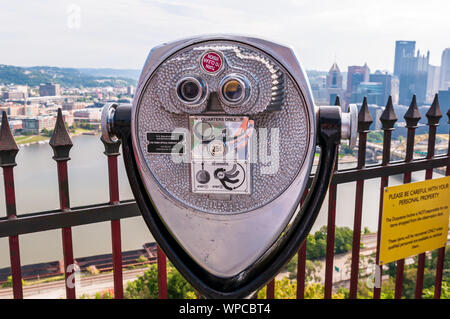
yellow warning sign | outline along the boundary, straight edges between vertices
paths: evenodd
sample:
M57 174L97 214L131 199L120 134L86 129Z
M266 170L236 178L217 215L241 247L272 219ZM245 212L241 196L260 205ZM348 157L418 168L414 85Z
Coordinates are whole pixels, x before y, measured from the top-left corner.
M450 176L442 178L434 179L413 183L389 187L384 188L381 234L380 249L380 265L439 248L444 246L447 240L449 223L450 189L449 190Z

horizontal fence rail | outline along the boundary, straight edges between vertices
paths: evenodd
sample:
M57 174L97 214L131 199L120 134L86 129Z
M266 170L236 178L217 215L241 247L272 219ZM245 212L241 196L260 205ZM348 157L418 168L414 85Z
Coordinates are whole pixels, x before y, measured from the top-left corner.
M66 298L76 298L76 290L69 279L75 269L69 265L74 264L72 247L77 242L72 242L71 227L110 221L111 225L111 243L114 297L119 299L124 297L121 234L120 220L141 215L135 200L119 200L117 159L119 155L119 144L115 145L104 143L109 182L110 201L106 203L74 207L70 207L67 170L70 150L72 144L59 111L57 120L51 141L57 168L60 200L60 209L17 215L15 210L14 179L13 170L18 149L10 131L6 114L2 113L2 125L0 133L0 165L3 169L5 186L6 214L0 217L0 237L9 237L13 297L17 299L23 298L23 293L19 243L19 235L58 229L62 230L64 270L66 281ZM424 158L413 158L415 130L420 117L414 97L408 110L405 115L407 134L405 156L404 160L391 161L391 135L397 120L390 98L381 117L383 135L382 160L380 164L366 165L367 139L373 120L370 115L366 98L363 100L358 116L358 150L356 167L348 169L336 169L330 184L328 205L327 244L325 264L324 298L333 298L333 280L335 236L334 232L336 216L340 214L336 204L341 199L337 197L337 190L340 184L356 182L354 209L353 239L352 243L349 288L349 298L358 298L358 283L360 267L360 252L362 219L364 215L363 207L364 181L371 179L380 179L379 224L380 229L382 206L382 193L390 175L403 175L403 183L410 183L412 172L425 171L427 179L431 179L434 169L444 169L445 175L450 176L450 138L448 154L435 156L436 128L442 115L437 95L427 114L429 130L428 137L428 150ZM297 286L296 297L300 299L305 298L307 279L306 273L307 245L306 240L302 245L297 256ZM158 292L159 298L167 298L167 260L163 251L157 246ZM444 269L445 247L441 247L437 253L434 298L440 298ZM426 254L418 255L417 277L415 298L422 298L424 270ZM395 298L402 298L402 294L405 260L398 260L396 264L395 289ZM268 283L266 290L266 298L276 298L276 281L274 279ZM381 287L373 288L373 298L380 298ZM380 232L377 231L376 261L378 262ZM302 203L308 191L307 189L303 195ZM313 174L309 179L309 186L313 178ZM450 123L450 114L446 114ZM382 275L382 266L378 273Z

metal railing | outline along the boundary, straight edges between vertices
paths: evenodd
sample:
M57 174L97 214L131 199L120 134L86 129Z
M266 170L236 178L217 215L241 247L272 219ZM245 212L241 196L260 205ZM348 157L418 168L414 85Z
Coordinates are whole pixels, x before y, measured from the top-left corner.
M122 266L121 231L120 219L141 215L135 201L119 201L119 195L117 158L119 154L119 144L111 145L104 142L108 168L110 199L108 203L77 207L70 207L67 166L72 145L59 109L55 127L50 144L54 152L54 159L57 163L60 209L20 215L16 215L15 191L13 170L18 149L10 130L5 112L3 112L0 136L0 165L3 169L6 204L6 217L0 217L0 237L8 237L12 279L13 297L19 299L23 297L19 242L19 235L56 229L62 229L64 270L65 274L66 297L70 299L76 298L75 286L70 284L69 277L75 273L71 227L107 221L111 221L111 233L114 291L114 298L123 298L124 294ZM425 171L425 179L431 179L435 168L445 168L446 176L450 176L450 144L447 154L435 156L436 129L442 116L437 95L426 115L429 128L427 154L425 158L413 159L415 131L420 117L414 97L408 110L404 116L407 130L405 160L391 162L391 138L397 118L390 98L380 118L384 137L381 164L366 166L367 137L372 120L365 97L358 115L358 152L356 168L338 170L337 166L329 188L324 293L326 299L332 298L336 217L337 189L340 184L356 182L352 251L350 279L349 298L357 298L358 276L360 265L361 224L363 213L363 196L365 179L380 179L379 216L378 228L380 230L383 195L383 188L388 185L389 176L404 174L403 183L410 183L412 172ZM305 240L298 253L297 276L297 298L301 299L305 297L307 245ZM167 272L166 257L158 246L157 255L159 298L167 298ZM444 266L445 246L438 250L435 283L434 298L440 298ZM423 288L425 261L426 256L424 252L418 256L415 298L421 298ZM403 277L405 261L400 259L396 264L395 298L402 298ZM275 298L275 279L267 285L267 298ZM378 285L373 291L373 298L380 299L381 289ZM377 235L376 262L379 256L380 231ZM450 124L450 111L447 115ZM306 189L303 199L308 194Z

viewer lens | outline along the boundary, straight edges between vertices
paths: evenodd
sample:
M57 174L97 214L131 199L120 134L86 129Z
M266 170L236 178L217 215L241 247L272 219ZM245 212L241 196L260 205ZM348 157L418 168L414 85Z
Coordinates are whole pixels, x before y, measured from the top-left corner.
M191 80L187 80L187 81L182 82L180 90L181 96L184 100L189 101L194 101L198 96L200 92L200 88L198 84Z
M228 101L233 102L239 101L242 98L244 89L242 85L238 80L232 79L225 83L223 87L223 95Z
M189 104L193 104L197 103L204 97L206 92L206 88L202 79L195 77L188 76L190 77L185 77L180 80L177 85L177 94L179 99L183 102Z

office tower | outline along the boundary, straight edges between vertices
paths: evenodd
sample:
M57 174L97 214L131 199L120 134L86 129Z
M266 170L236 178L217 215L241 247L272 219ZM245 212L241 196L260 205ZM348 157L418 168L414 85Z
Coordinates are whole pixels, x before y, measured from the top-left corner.
M415 45L415 41L396 41L394 68L394 75L397 75L399 79L399 104L408 106L414 93L416 95L418 104L422 105L426 102L427 84L429 65L429 59L430 55L429 50L426 55L421 55L419 49L414 56Z
M39 88L39 92L40 96L56 96L60 95L60 85L58 84L51 83L48 83L44 84L40 84Z
M415 51L415 41L396 41L395 52L394 71L394 75L399 76L401 72L404 68L404 58L407 57L414 57Z
M339 68L336 62L335 62L330 69L326 77L326 88L328 93L329 99L329 104L332 105L334 104L337 96L341 97L342 99L344 94L343 85L343 76L342 76Z
M434 95L439 91L440 85L440 67L438 66L429 65L427 83L427 99L426 97L427 103L431 104L434 98Z
M361 102L360 97L358 93L358 88L361 82L369 82L369 76L370 70L366 63L364 66L349 66L347 76L347 87L345 99L347 103L357 103Z
M393 104L398 104L398 78L386 72L377 71L374 73L369 75L369 82L365 82L365 85L359 90L363 91L362 88L367 88L369 91L367 96L369 104L375 104L381 106L386 105L387 100L391 95ZM361 93L364 94L364 92ZM368 96L371 95L371 97Z
M441 59L440 76L440 85L439 83L440 90L448 90L446 89L450 87L450 48L447 48L443 51Z

